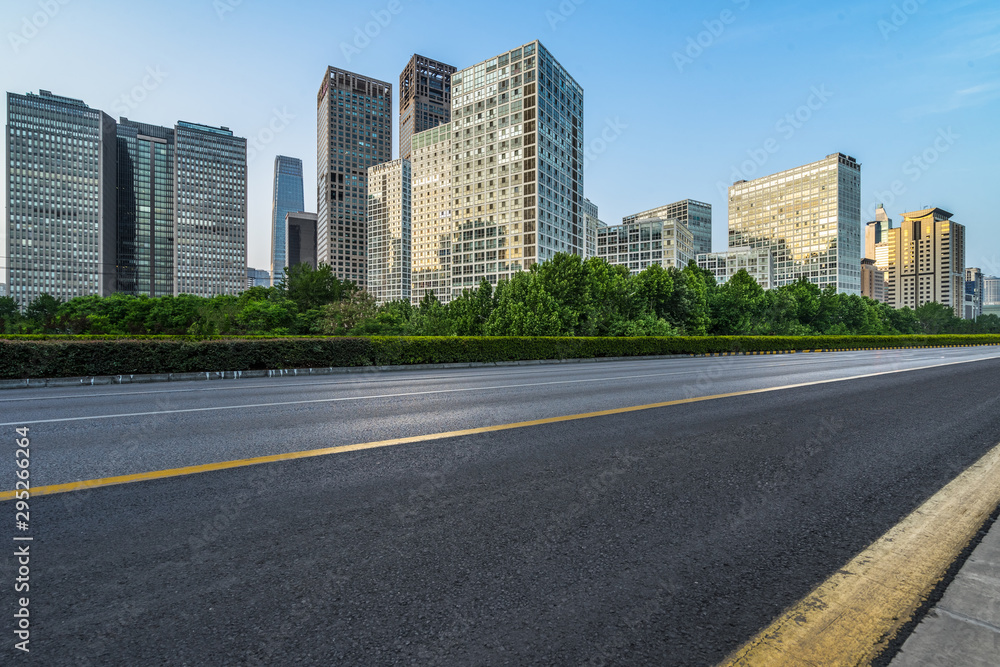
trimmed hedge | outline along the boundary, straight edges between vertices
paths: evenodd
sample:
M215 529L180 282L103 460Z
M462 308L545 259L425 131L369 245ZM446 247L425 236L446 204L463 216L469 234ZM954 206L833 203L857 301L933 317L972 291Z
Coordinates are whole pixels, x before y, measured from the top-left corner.
M606 338L421 337L216 339L202 341L165 337L138 339L77 339L55 338L36 340L12 339L0 340L0 379L112 376L119 375L401 365L443 363L460 363L670 355L887 348L909 348L984 345L1000 345L999 335L965 336L939 336L714 337Z

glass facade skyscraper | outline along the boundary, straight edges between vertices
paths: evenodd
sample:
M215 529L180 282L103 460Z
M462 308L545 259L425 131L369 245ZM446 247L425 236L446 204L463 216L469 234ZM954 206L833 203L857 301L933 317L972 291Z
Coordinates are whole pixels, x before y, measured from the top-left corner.
M174 251L174 129L133 122L122 118L117 127L117 291L125 294L157 297L174 294L173 277Z
M78 100L57 96L46 90L37 95L7 93L7 282L10 294L22 309L43 293L65 300L80 296L109 294L114 291L116 279L115 259L116 251L115 206L116 140L115 122L110 116Z
M861 166L854 158L837 153L817 162L751 181L739 181L729 188L729 248L769 248L774 259L775 287L783 287L804 278L822 288L832 285L841 293L861 294Z
M597 229L597 256L606 260L609 264L624 266L634 275L655 264L665 268L682 268L695 258L693 233L679 221L653 218L643 218L633 222Z
M287 262L286 253L286 217L288 213L304 212L303 173L302 160L284 156L276 156L274 166L274 175L272 209L272 231L271 274L272 284L278 284L282 280L284 269L290 266Z
M246 282L247 232L247 140L236 136L227 128L195 124L181 121L175 127L175 159L176 261L174 267L175 294L185 293L208 297L224 294L238 294L244 290Z
M452 76L452 207L453 232L451 254L452 297L474 287L484 278L493 284L560 252L583 255L585 239L583 203L583 89L537 40L472 66Z
M329 264L338 278L365 287L367 278L367 183L369 167L392 161L392 92L390 84L329 66L325 73L317 98L317 230L319 263Z

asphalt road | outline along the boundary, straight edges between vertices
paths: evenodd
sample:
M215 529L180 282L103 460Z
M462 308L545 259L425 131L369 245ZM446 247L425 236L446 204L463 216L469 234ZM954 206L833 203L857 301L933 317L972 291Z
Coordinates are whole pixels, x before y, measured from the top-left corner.
M3 429L31 425L33 485L574 414L693 397L918 368L912 371L607 416L72 493L32 499L32 664L511 664L715 664L1000 442L1000 349L944 350L651 361L383 374L361 377L13 391L0 395ZM2 653L13 656L13 601L5 602ZM6 591L16 575L13 558L5 556L0 581ZM14 480L11 455L0 462L0 479ZM13 505L2 508L13 526Z

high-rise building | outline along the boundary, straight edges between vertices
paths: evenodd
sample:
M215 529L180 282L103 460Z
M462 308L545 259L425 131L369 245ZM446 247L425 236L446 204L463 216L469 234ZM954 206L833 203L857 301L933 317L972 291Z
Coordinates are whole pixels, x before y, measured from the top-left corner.
M648 219L644 218L637 221L609 227L597 231L597 255L613 265L626 266L634 276L655 263L665 268L675 268L682 269L695 258L693 233L684 225L677 220Z
M391 162L369 168L368 183L368 291L379 305L396 300L411 300L411 166L408 160L398 159Z
M174 195L175 138L173 129L134 122L122 117L117 127L117 293L157 297L174 295L174 236L175 232Z
M965 273L965 226L951 221L952 214L938 207L904 214L900 228L889 230L887 243L888 261L886 302L898 309L905 307L914 309L931 302L941 303L953 308L957 317L964 317Z
M116 125L111 117L79 100L62 97L43 90L37 95L7 93L7 282L10 294L22 309L43 293L65 300L79 296L111 294L116 286Z
M876 260L876 266L885 266L878 263L880 258L876 256L878 253L877 249L878 245L884 243L888 237L888 232L892 227L892 220L888 216L884 208L881 204L876 211L876 220L866 223L865 248L864 258ZM884 253L881 259L884 261Z
M744 248L733 248L725 252L697 254L696 261L699 267L712 273L718 285L722 285L726 283L741 270L745 270L765 291L772 288L774 284L773 258L769 250L765 248L754 249L746 247Z
M710 204L693 200L684 200L647 211L623 217L624 224L644 218L656 218L668 220L677 220L690 229L695 239L695 254L705 254L712 253L712 208Z
M247 143L245 138L236 137L230 129L179 121L175 127L175 200L176 222L175 230L176 258L174 269L174 294L192 294L206 297L240 293L245 285L247 249Z
M451 267L452 221L451 161L452 141L450 123L414 135L412 139L411 166L412 215L411 300L415 306L428 294L432 294L443 304L451 300Z
M284 156L275 156L272 210L271 258L271 276L274 284L281 282L284 269L292 265L287 263L286 256L285 222L287 213L304 212L303 174L302 160Z
M304 263L310 265L314 270L318 268L317 245L317 217L316 213L296 212L288 212L285 221L285 255L288 268ZM273 283L278 284L283 280L283 276L279 276Z
M583 89L537 40L469 67L452 76L452 215L454 223L451 260L452 297L484 280L494 283L559 253L584 254L583 188Z
M876 259L866 258L862 259L861 284L861 295L872 299L881 303L885 303L886 299L886 289L887 285L886 276L886 272L876 266Z
M964 315L965 319L976 320L983 314L984 300L984 286L985 280L981 269L977 268L967 268L965 271L966 276L965 278L966 306Z
M596 204L585 198L583 202L584 228L585 232L584 253L584 258L597 257L597 237L599 230L608 228L608 225L599 219L599 210Z
M861 165L852 157L837 153L817 162L751 181L739 181L729 188L729 247L770 248L775 262L775 283L778 288L805 278L823 288L832 285L841 293L860 294L861 246L861 210L860 205Z
M399 128L399 158L410 160L412 151L411 144L413 135L450 122L451 118L451 77L456 71L455 67L418 55L413 55L400 77Z
M392 90L390 84L329 66L326 71L317 96L317 216L318 255L320 263L329 264L338 278L365 287L367 276L367 181L369 168L392 160Z

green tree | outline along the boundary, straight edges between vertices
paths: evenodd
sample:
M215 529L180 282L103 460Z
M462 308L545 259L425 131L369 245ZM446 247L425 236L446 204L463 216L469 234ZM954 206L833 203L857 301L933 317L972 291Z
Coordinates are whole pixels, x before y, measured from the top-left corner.
M54 332L56 319L61 302L62 301L44 292L31 302L25 310L25 317L33 329L39 332L48 333Z
M496 299L492 285L484 278L477 289L464 291L458 298L452 300L447 307L448 316L451 321L455 334L461 336L478 336L485 335L485 328L496 306Z
M2 329L2 333L14 333L22 320L16 299L9 297L0 297L0 329Z
M352 283L341 282L335 275L331 266L323 264L314 270L308 263L301 263L286 270L284 277L278 288L303 312L335 303L357 289Z
M485 336L558 336L563 334L563 324L564 318L560 316L560 306L552 296L545 291L537 272L521 272L516 274L508 281L501 281L496 291L496 306L485 326Z
M751 335L758 326L766 301L764 290L747 271L742 269L716 290L712 303L712 332L721 335Z
M917 308L915 314L921 332L930 335L934 335L950 333L959 328L961 321L955 314L952 308L936 302L931 302Z

